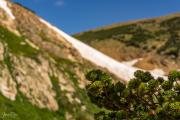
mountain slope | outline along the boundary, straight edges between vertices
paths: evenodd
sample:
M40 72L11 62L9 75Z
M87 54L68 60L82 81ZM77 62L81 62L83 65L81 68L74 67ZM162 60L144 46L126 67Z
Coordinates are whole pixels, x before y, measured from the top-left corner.
M41 19L40 20L41 22L45 24L50 28L58 33L62 36L69 42L79 51L82 56L83 57L88 60L95 64L105 68L109 70L108 71L112 73L124 81L121 82L127 82L134 77L134 72L138 70L138 68L133 67L124 63L119 62L104 54L87 45L72 37L62 31L51 25L45 21ZM159 71L150 71L154 77L161 77L159 76L166 78L164 75L164 73L160 73Z
M0 119L27 120L42 120L83 119L91 119L94 111L99 109L91 103L85 91L85 86L87 82L84 77L84 75L88 69L97 67L84 59L73 46L62 37L42 23L36 15L30 11L17 4L0 0L0 66L1 70L0 75Z
M166 16L152 19L148 19L131 22L114 24L109 26L107 26L93 30L88 31L73 35L78 39L79 39L93 47L108 55L117 60L122 62L125 61L130 61L142 58L136 62L135 62L134 66L144 69L149 70L163 69L167 74L171 70L180 68L180 61L179 63L180 55L180 40L179 36L180 32L180 14L179 13Z
M109 57L64 33L63 31L59 30L38 16L32 11L18 4L3 0L0 0L0 66L1 70L0 75L0 119L31 120L61 120L66 119L89 120L93 119L93 113L100 110L99 108L91 103L86 93L85 88L87 82L84 75L88 70L97 68L107 70L126 82L133 77L133 73L138 69L133 67L128 63L121 63ZM154 72L155 77L163 75L155 72Z

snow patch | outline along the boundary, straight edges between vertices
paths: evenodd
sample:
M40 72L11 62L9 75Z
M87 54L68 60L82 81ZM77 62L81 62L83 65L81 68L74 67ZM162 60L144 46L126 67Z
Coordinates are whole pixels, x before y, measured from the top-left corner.
M161 69L156 69L149 71L152 73L163 75L165 75L165 72Z
M12 13L10 7L9 9L7 1L3 0L0 0L0 6L5 12L6 10L6 12L11 18L12 19L13 19L14 21L15 17Z
M139 59L136 59L128 61L123 61L122 63L128 66L132 66L136 64L138 61L142 60L142 58L137 58Z
M60 36L62 36L69 42L79 51L82 56L83 57L88 60L95 64L108 69L109 71L125 81L126 82L127 82L134 77L134 72L141 69L130 66L127 65L115 60L104 54L89 46L76 39L72 37L55 27L50 24L44 20L40 18L40 21L45 24L50 28L54 30L55 32L59 33ZM166 79L166 77L161 74L157 73L156 72L152 72L152 73L155 78L160 77L162 77Z

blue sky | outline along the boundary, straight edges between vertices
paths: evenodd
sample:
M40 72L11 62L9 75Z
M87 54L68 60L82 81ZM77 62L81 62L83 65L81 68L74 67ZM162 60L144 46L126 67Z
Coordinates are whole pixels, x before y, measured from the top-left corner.
M150 18L169 14L174 13L180 12L180 0L12 0L20 3L36 12L37 14L51 23L61 29L68 33L73 34L71 33L76 33L94 28L107 25L114 23L127 21L145 18Z

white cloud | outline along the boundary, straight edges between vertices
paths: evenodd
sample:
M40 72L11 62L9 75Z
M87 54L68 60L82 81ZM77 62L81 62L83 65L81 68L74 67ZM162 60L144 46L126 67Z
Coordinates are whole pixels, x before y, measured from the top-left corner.
M65 0L60 0L56 1L55 5L58 6L63 6L65 4L64 1Z

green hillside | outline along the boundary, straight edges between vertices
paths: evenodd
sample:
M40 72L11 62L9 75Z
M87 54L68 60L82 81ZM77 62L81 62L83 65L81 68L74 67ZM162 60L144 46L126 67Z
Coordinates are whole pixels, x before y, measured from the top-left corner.
M154 57L155 61L156 61L155 66L163 67L167 70L172 65L169 65L171 63L163 63L168 65L166 66L158 63L156 62L158 61L163 62L164 57L165 58L169 60L167 61L174 61L179 65L180 65L177 61L180 57L180 14L173 14L171 15L157 18L141 20L133 22L115 24L92 30L73 35L73 36L82 41L88 44L110 56L120 61L127 60L129 60L142 57L142 58L147 57L148 57L149 54Z

